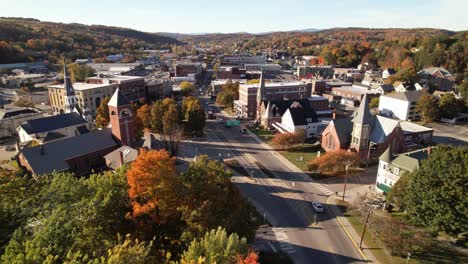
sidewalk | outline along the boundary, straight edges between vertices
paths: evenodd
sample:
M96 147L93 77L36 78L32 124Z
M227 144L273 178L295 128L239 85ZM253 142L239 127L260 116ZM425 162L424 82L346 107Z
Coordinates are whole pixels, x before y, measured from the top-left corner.
M365 259L372 263L379 263L369 250L364 251L359 249L359 245L360 237L349 222L343 215L336 202L336 198L333 196L329 196L327 202L332 212L343 229L361 255ZM279 160L292 171L295 172L307 181L318 183L314 180L309 177L309 176L279 153L274 150L271 146L266 143L253 133L247 129L249 135L251 136L260 144L265 148L270 150ZM354 200L359 194L364 193L369 190L369 185L364 185L364 186L347 191L346 194L348 201ZM362 247L364 248L368 248L363 242Z
M343 212L339 208L337 201L338 198L335 196L329 196L327 200L328 207L332 210L331 211L347 235L353 243L362 256L368 261L372 263L379 263L370 251L368 246L363 242L362 245L362 249L359 248L360 238L361 240L361 234L358 234L347 218L343 216Z

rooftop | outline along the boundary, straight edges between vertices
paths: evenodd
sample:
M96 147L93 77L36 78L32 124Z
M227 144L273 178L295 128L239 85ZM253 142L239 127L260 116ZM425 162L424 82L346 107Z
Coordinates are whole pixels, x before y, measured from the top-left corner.
M20 125L28 134L42 133L44 132L51 131L67 127L74 126L82 124L86 124L86 122L76 111L71 113L64 114L53 116L40 118L36 119L33 119L26 121Z
M265 87L278 87L285 86L283 87L294 86L306 86L306 83L297 81L292 81L294 82L269 82L265 83ZM241 84L240 87L251 89L258 88L259 84L257 83L255 84Z
M403 101L414 102L418 100L421 96L422 95L422 91L418 90L417 91L399 92L395 92L383 95L381 96L385 97L392 98Z
M110 129L105 129L103 130L97 130L89 133L57 140L38 146L23 149L22 153L30 165L36 175L50 174L55 171L59 172L69 170L69 165L66 160L81 156L118 145L118 143L114 140Z
M113 84L92 84L80 82L74 82L73 85L74 90L79 91L88 90L106 87L113 86ZM51 88L65 89L64 88L64 84L60 84L58 85L54 85L48 86Z

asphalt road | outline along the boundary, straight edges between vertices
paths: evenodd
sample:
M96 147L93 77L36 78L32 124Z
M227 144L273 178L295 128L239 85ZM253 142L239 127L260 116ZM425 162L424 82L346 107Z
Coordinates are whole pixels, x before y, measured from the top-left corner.
M191 158L198 154L206 154L212 158L237 158L243 167L247 169L250 177L234 177L233 181L256 207L259 213L263 215L273 227L257 234L257 240L267 246L273 251L282 251L290 255L296 263L356 263L367 262L345 233L327 206L324 213L315 214L311 205L311 201L318 201L326 205L328 197L332 192L302 174L289 169L280 158L248 134L243 134L238 127L226 128L223 122L215 120L208 120L205 130L205 137L182 141L180 157ZM216 106L210 106L216 112L220 113ZM208 98L200 98L203 103L207 102ZM259 164L267 170L259 168Z

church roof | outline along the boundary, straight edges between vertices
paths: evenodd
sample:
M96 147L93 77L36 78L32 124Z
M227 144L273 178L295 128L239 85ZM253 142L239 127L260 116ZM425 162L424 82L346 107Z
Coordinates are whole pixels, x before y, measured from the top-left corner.
M67 162L68 159L87 155L94 152L108 148L118 146L118 144L114 139L110 129L103 129L80 135L57 140L38 146L23 149L22 153L36 175L50 174L55 171L58 172L65 171L71 168Z
M120 91L118 87L109 101L108 104L108 106L112 106L116 107L126 105L130 105L130 102L125 95L123 95Z
M26 121L20 125L25 131L26 133L31 134L41 133L45 132L52 131L59 129L86 123L82 116L75 112L71 112L73 113L68 113L54 116L46 117L35 119L33 119Z
M258 88L257 93L257 101L261 100L265 97L266 93L265 90L265 86L264 73L262 68L260 79Z
M352 123L350 118L346 117L347 118L343 118L332 120L337 135L340 142L340 143L344 144L348 142L349 142L351 136L352 128Z
M364 124L369 124L371 121L371 115L369 107L369 101L367 93L364 93L361 103L357 111L354 116L353 120L351 121L354 123L363 125Z

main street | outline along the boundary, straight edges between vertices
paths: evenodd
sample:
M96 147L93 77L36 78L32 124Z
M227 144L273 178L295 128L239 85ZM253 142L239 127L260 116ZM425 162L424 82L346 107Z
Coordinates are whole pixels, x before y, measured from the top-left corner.
M257 239L273 251L282 251L290 255L296 263L355 263L368 262L352 242L327 206L324 214L315 214L311 205L311 201L318 201L327 205L327 199L332 192L322 185L312 181L309 177L291 167L276 153L250 135L242 133L239 127L225 128L225 122L217 120L207 120L204 137L190 140L184 140L181 145L180 157L190 159L199 154L206 154L211 158L236 158L249 174L237 177L233 177L233 181L273 227L265 230L257 235ZM200 97L201 100L205 105L209 98ZM219 115L219 110L215 106L210 106Z

